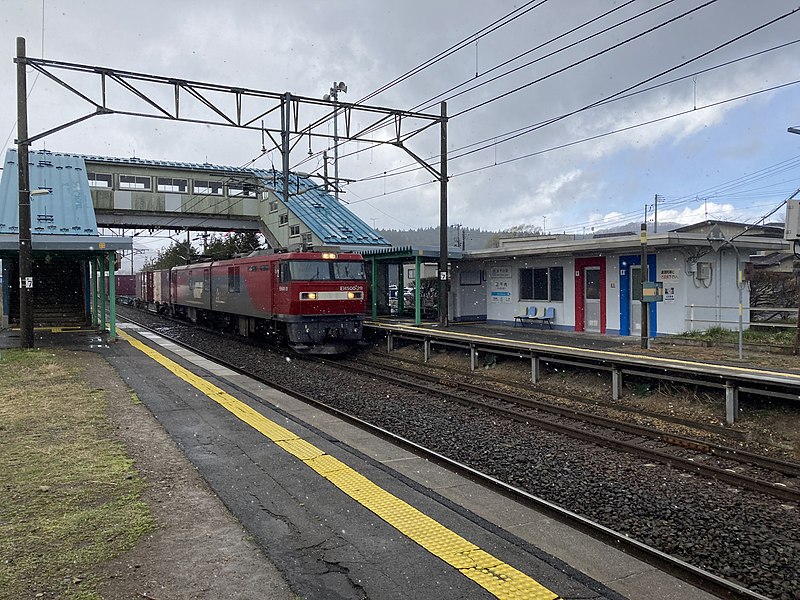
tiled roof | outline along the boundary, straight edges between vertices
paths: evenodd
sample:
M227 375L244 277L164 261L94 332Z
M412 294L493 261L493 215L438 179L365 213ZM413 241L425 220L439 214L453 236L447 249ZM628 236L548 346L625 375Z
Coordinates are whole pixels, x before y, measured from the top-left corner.
M49 190L46 195L31 195L31 234L36 235L77 235L98 236L98 231L83 158L75 155L30 150L29 155L30 191ZM6 155L0 187L0 234L18 234L19 215L17 150L9 149Z
M295 174L289 174L289 196L287 207L318 237L325 243L340 245L377 246L391 246L390 242L383 237L340 203L322 187L307 177ZM273 190L278 197L283 199L283 182L282 173L272 170L254 170L253 173L260 179L263 185Z

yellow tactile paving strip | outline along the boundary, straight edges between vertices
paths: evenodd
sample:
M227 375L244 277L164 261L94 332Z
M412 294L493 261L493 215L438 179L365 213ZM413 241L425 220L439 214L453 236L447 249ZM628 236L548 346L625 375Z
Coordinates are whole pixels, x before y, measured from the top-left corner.
M355 470L284 428L224 391L126 333L119 330L120 337L225 408L238 418L264 435L288 453L296 457L343 492L361 504L415 542L500 599L557 600L557 595L520 571L496 558L397 497L389 493Z

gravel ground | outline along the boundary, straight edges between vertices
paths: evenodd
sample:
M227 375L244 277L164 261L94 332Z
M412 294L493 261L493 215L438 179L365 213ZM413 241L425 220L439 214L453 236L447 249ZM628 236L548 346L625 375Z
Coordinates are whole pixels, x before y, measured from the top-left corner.
M241 368L267 373L272 379L395 432L403 436L653 546L776 600L800 600L800 511L793 505L601 448L423 394L415 393L323 366L287 357L285 353L260 348L232 340L221 342L219 336L161 321L156 317L136 313L136 319L151 321L170 335L214 351Z

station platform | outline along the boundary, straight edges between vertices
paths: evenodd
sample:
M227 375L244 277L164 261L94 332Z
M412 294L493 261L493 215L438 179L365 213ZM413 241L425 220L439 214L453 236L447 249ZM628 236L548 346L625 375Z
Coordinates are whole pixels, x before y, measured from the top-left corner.
M568 346L579 348L613 350L617 349L621 350L641 345L641 338L633 336L618 336L587 332L575 332L548 328L546 324L534 323L521 325L495 324L482 321L450 322L445 330L452 332L468 334L472 334L511 340L528 341ZM396 325L408 327L415 327L413 319L385 318L380 318L375 321L368 321L367 324L390 326ZM434 332L443 330L437 321L423 321L417 328Z
M121 323L119 339L112 342L92 330L46 331L37 334L37 345L98 352L107 359L174 440L219 498L243 525L301 598L579 598L647 600L708 599L712 596L445 469L251 379L221 367L154 334ZM13 330L0 333L0 347L18 347Z

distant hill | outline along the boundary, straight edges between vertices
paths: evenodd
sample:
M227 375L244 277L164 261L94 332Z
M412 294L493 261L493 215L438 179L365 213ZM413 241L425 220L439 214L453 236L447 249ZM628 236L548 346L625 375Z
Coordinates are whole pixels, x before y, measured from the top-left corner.
M439 227L430 227L408 230L378 229L378 232L395 246L432 247L439 248ZM468 250L475 250L487 247L487 242L497 234L497 232L468 228L448 227L448 242L450 247L464 248Z
M458 227L448 227L448 238L449 246L461 248L468 250L477 250L487 248L499 237L507 237L536 235L540 233L539 228L525 225L521 225L502 231L489 231L478 229ZM378 229L378 232L395 246L430 247L439 248L439 227L429 227L408 230ZM574 239L590 238L594 235L601 236L627 232L638 234L640 230L640 222L632 222L627 224L601 229L596 229L593 233L575 234ZM657 230L662 233L683 225L675 222L660 222ZM648 223L648 232L653 232L653 224ZM552 235L559 231L551 231Z

